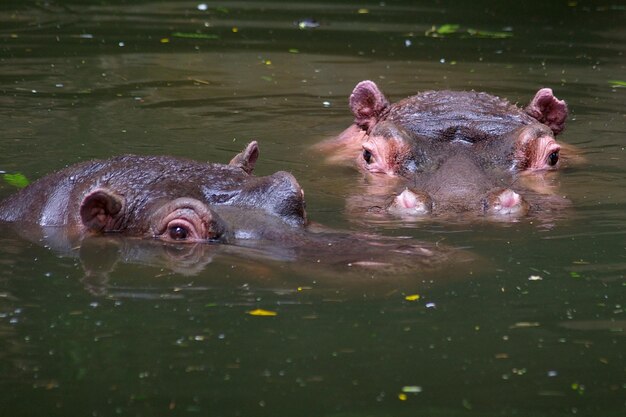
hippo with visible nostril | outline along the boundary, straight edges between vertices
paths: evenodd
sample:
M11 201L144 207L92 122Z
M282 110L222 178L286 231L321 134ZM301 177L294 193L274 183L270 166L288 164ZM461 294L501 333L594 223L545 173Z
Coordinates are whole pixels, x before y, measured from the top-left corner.
M350 98L350 106L355 118L354 123L336 138L324 143L319 147L331 153L334 160L355 158L360 169L368 173L398 178L403 190L388 202L387 211L393 214L404 216L448 215L462 213L470 213L499 218L517 218L536 208L526 197L544 193L523 177L540 176L559 167L562 145L556 142L555 136L563 130L568 112L565 102L556 98L549 88L540 89L527 107L520 108L501 98L480 92L426 91L391 104L373 81L363 81L356 86Z
M291 174L283 171L261 177L251 174L260 152L257 143L253 141L227 164L201 162L165 156L144 156L128 155L79 163L43 177L11 196L0 202L0 226L16 231L28 240L42 243L60 253L73 255L92 240L120 240L115 244L123 258L144 262L158 262L165 257L161 247L168 246L177 254L189 254L203 265L208 264L217 250L257 259L270 259L284 261L312 261L317 265L349 267L351 271L366 269L393 271L431 268L447 261L452 250L439 245L435 246L401 238L396 239L368 234L337 232L309 222L306 215L303 189ZM455 250L455 261L463 262L472 258ZM148 245L125 244L125 240L152 244ZM130 252L122 254L122 248L128 248ZM193 246L204 246L195 252ZM165 255L167 265L171 259Z

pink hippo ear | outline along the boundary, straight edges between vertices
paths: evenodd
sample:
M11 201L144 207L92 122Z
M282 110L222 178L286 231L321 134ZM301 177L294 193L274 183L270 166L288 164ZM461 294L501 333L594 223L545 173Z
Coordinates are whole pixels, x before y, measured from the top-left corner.
M568 110L567 105L564 100L560 100L553 95L553 91L549 88L541 88L536 94L532 101L525 109L526 113L549 127L555 135L559 134L565 127L565 121L568 115Z
M251 174L254 169L257 160L259 156L259 149L257 141L251 141L242 152L233 157L228 165L240 167L245 173Z
M96 232L102 232L115 231L119 226L119 222L124 205L124 199L120 196L105 188L97 188L85 196L80 207L80 216L83 224L88 230Z
M355 117L355 123L364 130L369 130L372 126L376 124L389 107L389 103L384 95L373 81L366 80L357 84L352 93L349 100L350 107Z

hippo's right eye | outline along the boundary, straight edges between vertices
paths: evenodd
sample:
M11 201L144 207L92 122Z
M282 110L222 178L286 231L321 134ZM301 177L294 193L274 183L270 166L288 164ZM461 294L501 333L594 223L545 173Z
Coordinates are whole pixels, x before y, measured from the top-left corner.
M550 166L552 166L556 165L559 159L559 153L558 151L554 151L548 156L548 160L547 161Z
M370 150L364 149L363 152L363 158L367 164L370 164L372 161L373 156Z
M173 240L177 241L186 240L189 234L189 232L187 228L177 225L169 228L168 231L169 237Z

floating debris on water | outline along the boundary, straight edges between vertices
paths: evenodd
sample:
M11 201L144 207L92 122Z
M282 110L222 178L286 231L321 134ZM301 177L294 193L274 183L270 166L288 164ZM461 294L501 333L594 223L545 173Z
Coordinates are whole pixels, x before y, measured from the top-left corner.
M294 25L299 29L303 30L310 29L314 29L319 27L320 23L314 19L310 18L305 18L294 22Z
M254 310L248 311L247 314L254 316L263 316L268 317L273 316L277 316L278 314L277 312L261 309L256 309Z

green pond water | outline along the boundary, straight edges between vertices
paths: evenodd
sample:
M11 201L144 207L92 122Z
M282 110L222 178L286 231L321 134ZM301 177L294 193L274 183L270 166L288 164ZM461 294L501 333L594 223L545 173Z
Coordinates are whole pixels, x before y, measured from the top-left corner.
M526 1L517 3L481 1L288 2L280 1L4 1L0 2L0 170L34 179L76 162L126 153L171 155L225 163L251 139L260 141L259 176L285 169L294 174L306 192L308 218L334 229L410 238L423 244L458 248L471 259L461 262L454 256L435 267L368 269L355 273L322 257L256 256L245 250L188 251L178 248L108 245L64 251L4 229L0 237L0 416L530 416L626 416L626 115L625 6L619 1ZM364 176L351 168L328 165L310 146L343 130L353 121L346 101L356 82L373 79L393 101L426 89L482 90L524 105L540 87L550 87L569 104L570 118L560 141L577 146L584 161L561 171L550 179L573 205L548 222L530 218L513 223L368 221L352 214L345 201L367 191ZM0 198L17 190L2 181ZM250 315L256 309L274 312L272 316ZM298 28L313 19L320 27Z

